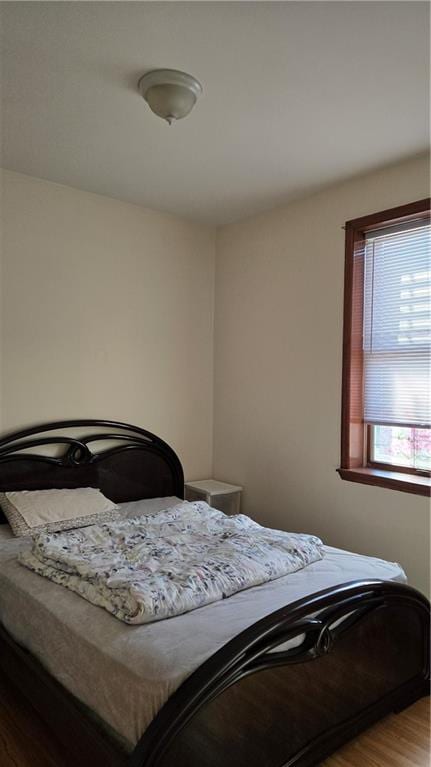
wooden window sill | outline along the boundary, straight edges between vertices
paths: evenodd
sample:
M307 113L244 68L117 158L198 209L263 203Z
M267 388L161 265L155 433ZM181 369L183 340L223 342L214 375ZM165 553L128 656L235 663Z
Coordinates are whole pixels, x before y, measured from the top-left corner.
M341 478L345 480L387 488L410 493L427 496L431 496L431 477L366 467L348 469L344 468L337 469Z

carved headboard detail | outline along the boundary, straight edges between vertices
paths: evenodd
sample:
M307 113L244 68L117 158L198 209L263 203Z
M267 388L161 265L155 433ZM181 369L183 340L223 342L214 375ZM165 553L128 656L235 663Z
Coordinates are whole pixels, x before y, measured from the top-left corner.
M44 424L6 435L0 441L0 491L15 490L30 490L56 488L97 487L109 498L117 503L155 497L172 496L184 497L184 480L183 471L179 458L169 445L155 435L137 426L109 420L70 420ZM6 521L0 511L0 522ZM44 448L43 452L34 452L38 448ZM51 455L45 451L51 448Z

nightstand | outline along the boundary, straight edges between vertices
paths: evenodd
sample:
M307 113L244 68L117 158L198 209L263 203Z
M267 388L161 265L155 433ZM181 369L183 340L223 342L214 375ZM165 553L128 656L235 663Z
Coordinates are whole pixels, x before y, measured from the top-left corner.
M189 501L206 501L210 506L219 510L227 514L236 514L240 513L240 499L242 487L210 479L205 480L185 483L185 499Z

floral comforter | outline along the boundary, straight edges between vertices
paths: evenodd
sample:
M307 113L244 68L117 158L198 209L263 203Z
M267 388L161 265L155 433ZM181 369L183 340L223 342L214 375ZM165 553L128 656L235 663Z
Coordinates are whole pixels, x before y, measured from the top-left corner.
M296 571L323 557L322 543L318 538L303 534L294 534L265 528L243 515L229 517L201 502L185 503L165 511L61 533L41 534L34 538L31 550L20 555L20 562L37 573L77 593L92 603L102 607L124 622L132 624L142 624L178 615L229 596L241 590L258 585Z

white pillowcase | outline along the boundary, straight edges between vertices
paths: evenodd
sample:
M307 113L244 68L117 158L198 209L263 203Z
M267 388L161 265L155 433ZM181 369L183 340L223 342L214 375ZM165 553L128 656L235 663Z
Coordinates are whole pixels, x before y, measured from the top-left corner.
M43 532L54 532L109 521L117 515L119 507L107 498L97 488L76 488L74 489L54 489L30 491L9 491L5 493L0 493L0 505L6 517L15 536L20 536Z

